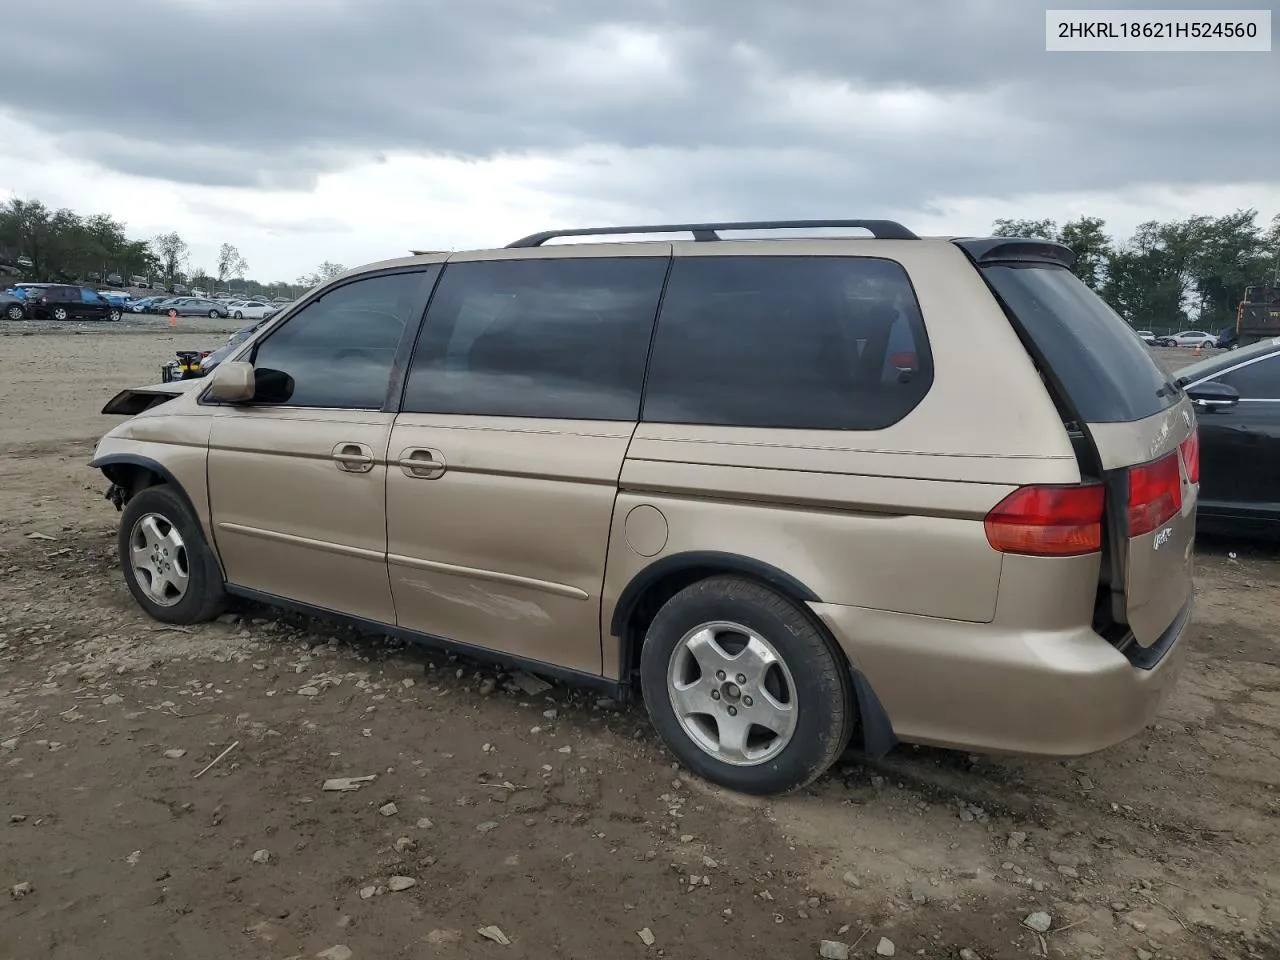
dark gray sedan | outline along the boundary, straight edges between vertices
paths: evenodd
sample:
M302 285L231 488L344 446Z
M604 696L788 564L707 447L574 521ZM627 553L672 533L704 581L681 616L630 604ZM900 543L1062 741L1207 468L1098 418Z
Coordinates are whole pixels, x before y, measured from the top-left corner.
M179 297L167 301L159 305L159 312L163 315L167 315L171 310L176 311L179 316L206 316L210 318L226 318L230 315L227 306L211 299L188 297Z
M0 292L0 316L7 320L16 321L26 319L28 315L28 308L24 298Z

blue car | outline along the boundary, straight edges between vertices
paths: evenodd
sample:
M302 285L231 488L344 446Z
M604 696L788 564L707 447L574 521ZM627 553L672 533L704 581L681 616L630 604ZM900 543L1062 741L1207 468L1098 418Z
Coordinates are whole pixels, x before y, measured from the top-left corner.
M151 312L154 307L168 298L166 294L165 296L150 296L141 298L131 302L129 308L132 312L139 313L144 313Z
M129 309L132 302L130 296L124 292L113 290L101 290L96 291L113 306L121 310Z

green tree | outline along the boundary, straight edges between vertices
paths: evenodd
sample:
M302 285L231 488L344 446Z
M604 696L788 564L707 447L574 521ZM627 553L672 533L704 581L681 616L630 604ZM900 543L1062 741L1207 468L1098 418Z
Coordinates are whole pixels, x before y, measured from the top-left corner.
M1059 236L1059 241L1073 250L1076 260L1072 270L1086 285L1096 292L1101 290L1106 279L1108 263L1113 253L1112 241L1105 231L1105 222L1099 218L1082 216L1064 225Z
M347 268L341 264L324 261L315 272L298 277L297 284L305 288L311 288L334 278L344 272Z
M225 287L228 280L233 278L242 280L249 267L247 262L234 245L229 243L222 243L219 252L217 266L217 278L219 287Z
M1265 278L1268 272L1267 239L1257 222L1257 211L1250 209L1219 217L1194 217L1183 224L1188 252L1186 269L1189 282L1194 291L1196 320L1198 326L1211 329L1234 324L1237 307L1247 286Z
M185 271L188 255L188 246L178 233L170 232L158 235L151 241L151 249L158 261L160 274L166 286L170 286L175 282L181 282Z
M1186 307L1188 285L1187 262L1189 257L1188 238L1184 224L1149 221L1140 224L1132 238L1112 253L1107 262L1107 276L1102 286L1102 296L1137 329L1159 329L1188 326Z
M1048 240L1052 242L1061 242L1062 235L1055 220L1047 219L1041 220L1000 218L994 221L991 232L993 236L1004 237Z

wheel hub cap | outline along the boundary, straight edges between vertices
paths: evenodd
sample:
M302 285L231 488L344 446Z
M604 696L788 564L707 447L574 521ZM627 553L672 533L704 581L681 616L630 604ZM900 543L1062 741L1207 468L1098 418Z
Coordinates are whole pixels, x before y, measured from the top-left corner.
M729 622L705 623L688 632L677 644L668 667L668 691L673 710L685 733L705 752L724 763L740 766L753 766L770 761L785 749L794 734L798 710L793 677L775 648L762 636L744 625Z
M161 606L172 606L183 600L189 584L188 555L184 540L174 524L159 514L149 513L138 519L130 532L129 547L131 572L138 584L151 601Z

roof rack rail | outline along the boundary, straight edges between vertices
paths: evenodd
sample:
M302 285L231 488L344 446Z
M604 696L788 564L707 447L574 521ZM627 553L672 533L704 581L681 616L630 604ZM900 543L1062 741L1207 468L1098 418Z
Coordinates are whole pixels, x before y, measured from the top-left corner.
M873 219L846 219L842 220L798 220L715 222L710 223L621 226L544 231L527 236L508 244L508 248L522 248L537 247L553 238L662 233L692 233L695 241L721 241L718 231L831 228L859 228L868 230L876 239L915 240L920 238L902 225L894 221Z

